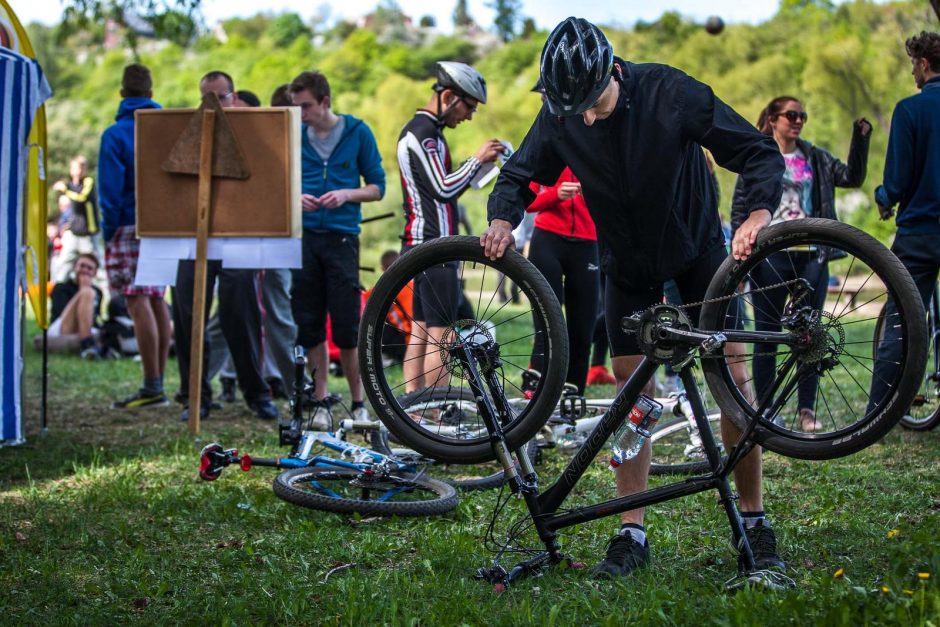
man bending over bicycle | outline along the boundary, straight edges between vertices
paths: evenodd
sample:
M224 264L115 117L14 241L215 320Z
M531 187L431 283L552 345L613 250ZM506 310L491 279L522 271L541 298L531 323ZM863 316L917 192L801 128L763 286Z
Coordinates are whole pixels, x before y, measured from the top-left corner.
M565 165L581 180L587 204L597 227L602 265L607 276L605 313L618 388L623 385L642 360L636 340L621 329L621 318L662 302L664 281L676 280L684 303L700 302L713 275L726 256L717 205L717 197L701 146L710 150L718 164L741 174L749 216L733 236L732 251L738 260L748 257L759 230L770 222L770 208L779 205L784 162L773 140L763 135L713 94L710 88L674 68L658 64L634 64L615 57L603 32L586 20L571 17L558 25L548 38L541 54L541 77L547 99L519 149L504 166L488 203L489 228L480 237L488 257L497 258L512 244L511 232L532 200L529 183L554 184ZM761 452L757 446L735 467L734 477L746 530L758 569L785 568L776 550L776 540L763 509ZM649 561L649 546L643 524L644 509L622 513L620 532L609 542L606 556L593 571L596 577L626 575ZM622 496L646 490L651 449L648 442L637 456L616 470L617 495ZM733 445L740 433L723 414L721 427L726 446ZM740 361L733 374L742 387L750 377ZM698 308L687 310L691 320L697 321ZM644 392L652 396L655 386L651 379ZM744 352L730 344L728 352Z

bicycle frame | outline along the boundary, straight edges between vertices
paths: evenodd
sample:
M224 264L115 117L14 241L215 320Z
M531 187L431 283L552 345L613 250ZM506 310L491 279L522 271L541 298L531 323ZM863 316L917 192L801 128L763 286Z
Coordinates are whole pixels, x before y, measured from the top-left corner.
M296 448L285 458L252 458L252 465L282 468L315 467L335 467L356 470L365 470L376 465L382 466L390 470L415 473L419 470L415 465L398 461L366 447L355 445L345 441L330 433L318 431L303 431ZM311 455L311 450L317 443L338 453L344 458L348 458L352 461L321 455Z
M558 530L613 515L713 489L717 490L729 521L735 545L740 548L746 573L755 573L754 559L728 478L736 465L752 448L751 436L760 418L750 421L725 461L708 425L707 413L692 372L691 358L679 369L711 472L633 494L562 512L560 508L610 437L620 426L660 364L646 356L613 401L610 407L554 483L540 494L536 473L528 458L515 452L521 474L516 469L504 440L500 419L509 415L510 407L502 393L499 380L491 368L481 373L477 366L477 354L485 349L459 344L451 350L461 360L469 376L469 384L479 403L482 418L490 435L497 458L502 462L512 490L522 494L540 539L547 550L506 572L498 563L482 577L504 587L521 577L564 559L556 540ZM731 335L666 328L660 336L664 341L685 342L690 355L700 344L703 351L721 350ZM733 334L735 340L751 343L771 341L792 344L799 343L792 334L776 332L758 332L738 331ZM763 416L768 404L784 381L779 373L754 416ZM791 381L784 388L791 388L795 383Z

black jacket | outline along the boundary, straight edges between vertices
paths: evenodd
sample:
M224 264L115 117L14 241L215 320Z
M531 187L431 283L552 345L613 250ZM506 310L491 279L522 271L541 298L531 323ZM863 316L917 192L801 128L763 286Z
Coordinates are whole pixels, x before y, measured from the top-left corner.
M774 140L762 134L724 103L706 85L669 66L657 64L633 64L616 59L622 75L620 96L612 116L587 127L580 116L559 119L543 107L516 153L504 165L488 203L488 220L503 219L517 225L534 196L528 186L530 181L552 186L566 164L581 182L587 206L596 225L604 269L612 280L629 288L648 288L685 272L702 255L724 245L717 208L717 197L701 146L708 148L718 164L743 175L746 209L769 208L779 204L784 163Z
M807 158L813 173L812 197L813 217L832 219L838 219L835 210L835 187L856 188L861 186L866 178L869 147L871 134L863 136L857 122L853 127L853 132L847 166L826 150L813 146L810 142L800 139L796 140L798 148ZM736 184L733 197L731 215L732 231L736 230L748 215L743 183L739 177Z

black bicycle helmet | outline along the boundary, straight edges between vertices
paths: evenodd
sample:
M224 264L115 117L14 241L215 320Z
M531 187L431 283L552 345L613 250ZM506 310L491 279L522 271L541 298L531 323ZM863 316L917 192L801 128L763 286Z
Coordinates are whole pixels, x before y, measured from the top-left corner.
M557 26L549 36L542 50L540 64L541 80L545 90L547 107L553 115L568 116L580 114L594 105L607 86L612 75L613 61L613 50L605 35L594 25L582 18L569 17Z
M437 80L434 90L439 92L445 89L450 89L465 97L471 97L482 104L486 104L487 98L486 82L482 75L472 67L466 64L458 62L443 61L437 63Z

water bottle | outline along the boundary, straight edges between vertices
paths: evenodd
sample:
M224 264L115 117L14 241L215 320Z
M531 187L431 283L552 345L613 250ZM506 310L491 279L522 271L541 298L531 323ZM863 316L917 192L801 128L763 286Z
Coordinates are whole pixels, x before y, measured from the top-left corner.
M612 438L612 454L609 469L614 470L625 461L633 458L637 455L644 444L651 436L652 429L662 414L663 406L655 400L644 395L640 395L635 404L631 409L627 418Z

